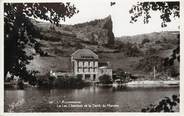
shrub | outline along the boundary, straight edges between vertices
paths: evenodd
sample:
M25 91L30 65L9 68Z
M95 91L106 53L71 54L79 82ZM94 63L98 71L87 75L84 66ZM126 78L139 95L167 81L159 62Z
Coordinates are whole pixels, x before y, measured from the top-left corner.
M131 46L133 47L129 47L125 52L125 55L129 57L137 57L141 55L142 55L142 53L137 46Z
M108 75L103 75L99 77L99 79L100 83L104 84L108 84L112 83L111 77Z
M158 51L154 48L150 47L147 51L146 49L146 55L151 55L156 53Z
M47 78L44 78L44 76L40 76L39 78L38 76L38 80L37 83L38 87L43 88L49 88L49 82Z
M146 38L144 40L143 38L142 45L146 43L150 42L150 40Z
M163 43L159 40L155 41L155 44L158 44Z
M164 60L162 57L158 56L153 56L155 55L151 56L149 55L147 56L146 56L142 59L140 59L138 65L137 63L136 69L140 69L146 72L152 72L153 71L153 67L155 66L157 71L161 72L164 68L163 62Z
M84 82L80 76L74 77L76 76L71 77L67 76L63 77L58 77L58 78L54 80L53 85L55 88L81 88L88 85L87 84L87 83Z
M37 83L37 78L34 76L29 77L29 81L28 79L30 85L31 85L35 86Z
M123 82L128 82L131 78L131 74L126 72L125 71L121 69L117 69L114 73L116 75L113 76L113 80L119 79Z

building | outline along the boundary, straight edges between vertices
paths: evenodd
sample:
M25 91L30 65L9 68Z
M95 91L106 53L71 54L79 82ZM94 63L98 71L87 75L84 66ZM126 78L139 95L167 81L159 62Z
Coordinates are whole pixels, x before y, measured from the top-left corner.
M109 75L111 78L112 80L112 68L110 67L110 63L109 62L105 63L99 62L98 74L98 78L99 77L103 75Z
M83 80L88 81L98 81L98 78L103 75L106 74L111 76L112 78L112 69L111 69L108 67L107 66L99 67L99 59L97 54L96 54L92 51L88 49L80 49L76 51L71 55L72 70L75 76L76 75L81 75Z

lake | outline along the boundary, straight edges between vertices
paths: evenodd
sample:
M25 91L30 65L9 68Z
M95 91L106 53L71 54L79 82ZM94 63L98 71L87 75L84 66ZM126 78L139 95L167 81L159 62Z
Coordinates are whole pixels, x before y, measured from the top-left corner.
M105 88L106 87L102 87L90 86L92 87L87 87L80 89L53 89L49 90L47 89L27 88L23 90L5 90L4 97L4 111L7 112L140 112L142 108L146 107L150 104L158 103L158 101L159 101L166 96L170 97L174 94L179 94L179 88L168 88L133 88L115 89L111 87Z

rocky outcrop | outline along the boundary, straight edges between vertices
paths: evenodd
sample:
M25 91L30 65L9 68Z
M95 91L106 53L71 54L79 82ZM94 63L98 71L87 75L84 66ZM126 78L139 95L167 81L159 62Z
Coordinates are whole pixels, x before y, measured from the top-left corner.
M105 46L108 45L112 45L114 42L114 35L112 31L113 26L111 18L111 16L109 16L103 19L94 20L89 22L73 25L61 25L58 27L55 26L48 23L39 22L35 21L31 21L36 25L34 26L38 27L41 32L43 39L51 41L59 41L60 39L64 41L64 40L68 41L68 38L73 39L72 41L79 40L81 40L81 42L86 42L92 44Z
M74 25L73 28L75 29L73 29L77 36L79 38L85 41L89 42L93 44L104 45L112 45L114 42L114 35L112 31L113 26L111 18L111 16L109 16L104 19L98 20L96 20L89 22L81 24Z

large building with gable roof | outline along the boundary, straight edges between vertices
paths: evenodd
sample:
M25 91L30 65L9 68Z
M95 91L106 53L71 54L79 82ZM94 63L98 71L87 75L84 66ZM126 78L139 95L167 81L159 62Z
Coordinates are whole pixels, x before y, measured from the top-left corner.
M76 51L71 55L72 71L74 74L75 75L81 75L83 80L90 81L99 81L98 78L103 75L106 74L110 76L112 79L112 69L108 67L110 66L108 65L104 65L101 67L99 67L100 63L99 65L99 60L98 55L93 52L92 50L88 49L80 49ZM108 62L107 64L109 64Z

